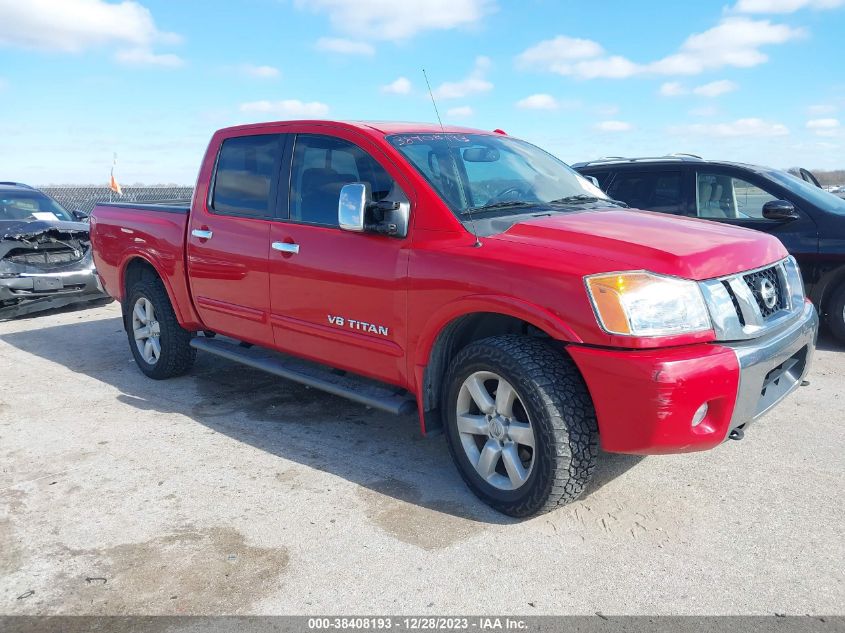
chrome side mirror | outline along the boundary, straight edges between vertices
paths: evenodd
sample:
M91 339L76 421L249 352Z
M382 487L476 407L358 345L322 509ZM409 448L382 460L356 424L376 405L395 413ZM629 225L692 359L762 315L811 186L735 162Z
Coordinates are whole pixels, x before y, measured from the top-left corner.
M595 176L587 175L583 175L583 177L590 181L593 185L600 189L601 189L600 184L598 180Z
M343 186L340 192L338 207L338 218L340 229L355 232L363 232L365 228L365 214L370 197L369 186L365 183L352 183Z
M341 229L354 232L365 232L385 235L390 237L403 238L407 236L409 223L410 207L409 202L397 202L385 200L373 202L369 183L351 183L342 187L339 198L338 209L338 224Z

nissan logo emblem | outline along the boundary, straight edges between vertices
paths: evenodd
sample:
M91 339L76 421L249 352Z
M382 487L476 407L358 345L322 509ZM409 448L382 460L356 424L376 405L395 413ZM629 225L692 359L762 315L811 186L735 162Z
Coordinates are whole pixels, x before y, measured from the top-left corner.
M774 308L778 301L778 296L776 286L766 277L760 279L758 286L758 291L761 299L766 308L770 310Z

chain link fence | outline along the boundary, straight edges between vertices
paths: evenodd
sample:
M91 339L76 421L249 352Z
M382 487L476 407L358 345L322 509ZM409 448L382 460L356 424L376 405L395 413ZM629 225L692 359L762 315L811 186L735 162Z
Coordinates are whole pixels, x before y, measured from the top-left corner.
M137 202L141 203L164 202L189 202L193 192L193 187L187 186L127 186L122 188L124 195L119 195L111 191L108 187L84 186L46 186L39 189L59 202L62 206L71 211L78 210L90 213L97 202Z

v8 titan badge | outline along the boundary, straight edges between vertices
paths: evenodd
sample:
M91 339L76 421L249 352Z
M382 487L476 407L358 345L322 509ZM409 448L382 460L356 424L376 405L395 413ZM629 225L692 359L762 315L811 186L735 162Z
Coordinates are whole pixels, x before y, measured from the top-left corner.
M328 315L329 324L344 328L373 334L377 334L385 337L389 336L389 328L386 326L373 324L366 322L333 315Z

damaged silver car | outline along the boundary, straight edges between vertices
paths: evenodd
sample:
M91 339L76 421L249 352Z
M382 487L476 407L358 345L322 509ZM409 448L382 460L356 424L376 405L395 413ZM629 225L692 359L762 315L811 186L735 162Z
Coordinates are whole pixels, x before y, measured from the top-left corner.
M109 299L99 288L94 269L89 237L89 228L84 214L69 212L47 195L31 187L18 183L0 182L0 319L6 319L81 302L109 303Z

